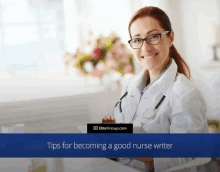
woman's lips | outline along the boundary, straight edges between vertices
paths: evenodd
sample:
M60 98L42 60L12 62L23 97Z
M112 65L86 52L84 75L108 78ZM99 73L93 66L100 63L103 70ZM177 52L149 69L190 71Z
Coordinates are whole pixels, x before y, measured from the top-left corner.
M155 53L148 53L150 54L146 54L146 56L151 56L157 54Z

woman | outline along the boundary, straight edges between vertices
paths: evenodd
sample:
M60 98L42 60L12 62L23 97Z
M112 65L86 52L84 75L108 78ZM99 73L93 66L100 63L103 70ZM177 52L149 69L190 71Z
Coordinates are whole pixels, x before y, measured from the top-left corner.
M144 68L138 76L130 80L123 88L120 101L116 105L114 108L114 116L117 123L133 123L133 126L141 128L147 133L208 133L208 127L206 119L207 106L199 91L190 80L190 72L188 66L177 51L173 44L174 39L174 35L169 18L162 10L156 7L146 7L137 11L130 20L129 27L129 32L131 40L129 42L130 46L134 49L134 56L142 66ZM156 172L164 171L170 168L192 160L192 158L154 158L154 167Z

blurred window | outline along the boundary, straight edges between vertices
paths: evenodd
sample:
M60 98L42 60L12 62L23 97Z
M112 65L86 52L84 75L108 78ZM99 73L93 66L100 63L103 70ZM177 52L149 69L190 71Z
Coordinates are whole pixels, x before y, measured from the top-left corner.
M0 67L0 71L12 75L21 75L26 76L31 75L38 76L41 71L46 68L56 66L62 64L62 54L66 47L65 42L65 26L64 19L63 4L62 0L0 0ZM59 59L57 58L57 54L61 54ZM50 57L54 55L54 59Z

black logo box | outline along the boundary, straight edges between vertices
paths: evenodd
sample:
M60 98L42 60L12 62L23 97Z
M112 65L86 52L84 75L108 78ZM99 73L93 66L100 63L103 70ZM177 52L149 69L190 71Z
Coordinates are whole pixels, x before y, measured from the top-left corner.
M87 124L87 133L133 133L133 124L103 124L97 123L99 124L93 123L89 123L91 124ZM127 129L120 130L120 128L125 128ZM118 129L115 129L116 128Z

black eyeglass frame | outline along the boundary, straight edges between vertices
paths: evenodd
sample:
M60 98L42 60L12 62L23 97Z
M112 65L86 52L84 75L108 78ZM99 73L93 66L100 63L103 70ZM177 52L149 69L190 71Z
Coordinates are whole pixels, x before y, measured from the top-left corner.
M140 48L133 48L130 43L133 39L129 40L128 42L131 47L131 48L136 49L140 49L143 45L144 40L145 41L150 45L156 45L160 43L162 35L168 34L170 31L165 31L161 33L157 33L155 34L160 34L160 41L156 44L151 44L148 42L148 38L147 37L142 39L143 38L139 38L142 40L142 44ZM152 35L154 35L153 33Z

